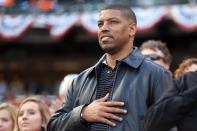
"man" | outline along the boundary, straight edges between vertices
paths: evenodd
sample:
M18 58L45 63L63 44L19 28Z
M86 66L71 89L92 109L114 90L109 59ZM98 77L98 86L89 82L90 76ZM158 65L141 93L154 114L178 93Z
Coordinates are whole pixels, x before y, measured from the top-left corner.
M169 131L170 127L177 126L178 131L197 131L197 124L196 126L197 117L197 72L189 72L179 78L178 77L175 81L175 85L172 89L168 90L156 104L150 108L148 112L147 112L145 124L145 131Z
M150 40L143 42L140 48L141 53L147 57L149 59L162 66L167 69L171 68L170 67L171 61L172 61L172 57L168 48L165 43L159 40Z
M101 48L105 51L105 55L101 58L97 64L83 72L76 78L66 94L64 106L59 110L56 113L49 122L48 127L48 131L122 131L142 131L143 129L144 117L147 110L160 96L164 88L172 84L170 73L164 69L150 61L145 60L142 54L133 45L134 37L136 33L136 24L137 24L135 15L129 7L121 5L109 5L101 10L98 22L98 37Z

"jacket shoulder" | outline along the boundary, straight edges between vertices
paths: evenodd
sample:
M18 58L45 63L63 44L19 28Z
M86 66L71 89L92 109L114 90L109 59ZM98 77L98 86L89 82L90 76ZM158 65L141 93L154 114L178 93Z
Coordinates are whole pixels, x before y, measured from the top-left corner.
M143 64L142 62L142 66L146 71L148 68L149 72L166 72L170 74L172 73L167 69L160 65L150 60L144 59Z
M91 67L90 67L87 69L83 71L75 78L73 82L75 82L72 84L76 85L80 85L79 84L84 82L93 72L94 74L94 68L96 67L93 66Z

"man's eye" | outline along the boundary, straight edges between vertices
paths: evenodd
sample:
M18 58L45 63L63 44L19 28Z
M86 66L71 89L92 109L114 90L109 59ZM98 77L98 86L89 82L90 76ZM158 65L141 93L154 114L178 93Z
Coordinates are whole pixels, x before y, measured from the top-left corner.
M111 21L112 25L113 24L119 23L116 21Z
M102 23L98 23L98 27L101 27L102 25Z

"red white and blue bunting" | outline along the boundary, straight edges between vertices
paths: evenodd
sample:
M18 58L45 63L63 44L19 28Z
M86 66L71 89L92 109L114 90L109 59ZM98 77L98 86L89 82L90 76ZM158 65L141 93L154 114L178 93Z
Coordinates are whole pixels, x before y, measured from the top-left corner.
M55 40L58 40L62 38L65 34L69 32L70 29L71 31L71 29L79 20L79 19L78 15L74 14L64 14L60 15L52 15L47 18L48 20L47 24L49 25L50 33L51 37Z
M155 26L160 22L161 22L168 12L167 7L155 7L151 8L135 8L133 9L136 15L137 19L137 25L138 31L143 32L149 31L153 29L154 29Z
M50 35L54 40L58 40L62 38L66 34L76 25L81 25L88 33L96 35L97 31L98 12L83 12L85 13L75 14L40 14L36 16L32 15L10 15L0 14L0 38L8 40L12 40L20 38L32 27L39 28L45 28L49 29ZM161 6L149 8L135 8L133 9L136 15L138 23L137 26L139 32L144 32L149 31L155 29L158 24L166 17L172 19L176 25L182 30L188 32L197 30L197 5L176 5L174 6Z
M10 40L16 39L22 37L22 33L23 35L29 28L30 30L30 28L34 22L34 19L33 21L32 16L28 15L0 15L1 16L0 21L0 35L3 39Z
M182 30L187 31L193 31L197 30L197 5L185 5L181 6L172 6L170 10L171 17L173 20Z
M94 13L90 12L89 13L85 13L81 14L80 18L80 22L83 28L84 26L85 29L86 30L91 34L96 34L97 32L98 27L97 24L99 14L98 13Z

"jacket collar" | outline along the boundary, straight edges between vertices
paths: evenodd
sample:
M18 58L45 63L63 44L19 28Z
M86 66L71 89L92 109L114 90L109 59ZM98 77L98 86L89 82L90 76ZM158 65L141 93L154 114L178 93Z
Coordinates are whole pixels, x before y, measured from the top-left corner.
M132 52L126 57L121 61L132 67L136 69L140 66L145 58L144 57L140 52L137 47L134 47Z
M132 52L126 57L122 60L121 61L126 64L133 68L137 69L142 63L145 58L144 57L139 51L137 47L134 47ZM106 54L104 54L96 64L90 69L90 73L92 72L96 72L94 71L106 58Z

